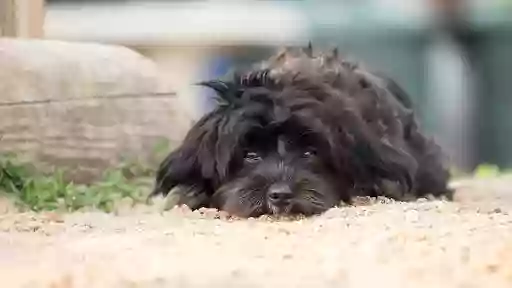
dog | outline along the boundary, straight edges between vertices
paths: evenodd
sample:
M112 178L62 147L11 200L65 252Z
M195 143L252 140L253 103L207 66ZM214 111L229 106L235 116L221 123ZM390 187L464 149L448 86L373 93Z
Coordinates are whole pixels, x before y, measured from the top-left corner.
M160 195L167 196L173 188L179 187L177 205L188 205L192 210L204 207L215 208L239 217L255 217L263 215L316 215L344 203L350 204L355 196L383 196L400 201L408 201L429 195L452 200L453 191L447 187L450 176L441 147L421 131L408 94L392 79L381 73L369 71L358 64L341 58L337 50L315 56L311 44L304 48L287 48L269 59L244 71L235 72L227 80L215 79L198 84L215 90L219 100L216 108L205 115L193 125L181 144L162 161L157 171L154 188L149 197Z

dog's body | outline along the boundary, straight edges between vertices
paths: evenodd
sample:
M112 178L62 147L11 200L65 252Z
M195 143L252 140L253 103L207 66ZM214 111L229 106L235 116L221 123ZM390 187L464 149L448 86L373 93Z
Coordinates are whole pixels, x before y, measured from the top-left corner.
M238 216L246 217L267 214L318 214L343 202L350 203L352 196L385 196L400 200L413 199L427 195L452 197L452 192L447 186L449 176L440 147L421 133L408 96L394 81L383 75L366 71L354 64L339 60L337 53L313 57L311 47L296 53L289 50L264 63L262 67L238 74L230 81L209 81L201 84L214 89L224 102L197 122L191 129L180 146L161 163L152 195L161 194L167 195L172 188L179 186L193 198L176 204L187 204L193 209L205 206L221 209Z

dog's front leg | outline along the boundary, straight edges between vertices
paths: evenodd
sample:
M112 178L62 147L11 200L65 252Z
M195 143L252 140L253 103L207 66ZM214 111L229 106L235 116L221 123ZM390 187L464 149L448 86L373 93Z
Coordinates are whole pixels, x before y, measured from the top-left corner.
M170 191L165 200L165 209L170 209L176 206L180 206L185 205L192 210L198 209L204 207L209 207L210 200L210 196L202 189L198 187L194 186L177 186L176 188Z

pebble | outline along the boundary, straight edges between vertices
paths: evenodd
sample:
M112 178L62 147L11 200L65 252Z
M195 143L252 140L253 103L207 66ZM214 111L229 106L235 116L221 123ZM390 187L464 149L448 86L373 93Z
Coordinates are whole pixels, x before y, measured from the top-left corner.
M321 215L321 218L329 219L333 219L342 218L348 217L348 212L350 208L332 208L328 210Z
M406 210L405 217L406 221L411 223L418 222L419 220L419 212L416 210L408 210L407 212Z

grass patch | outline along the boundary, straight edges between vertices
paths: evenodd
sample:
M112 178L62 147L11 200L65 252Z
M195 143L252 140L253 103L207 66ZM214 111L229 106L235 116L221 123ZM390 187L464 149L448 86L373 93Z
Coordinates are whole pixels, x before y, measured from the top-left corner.
M147 194L151 188L153 176L157 165L147 163L158 163L170 149L167 141L160 141L154 148L149 161L145 162L132 159L125 159L119 165L104 172L100 180L88 185L78 184L65 180L65 171L57 168L50 173L42 173L29 163L23 162L13 154L6 154L0 155L0 192L5 197L11 198L19 209L23 210L44 211L61 211L72 212L86 208L97 209L107 212L113 212L117 203L124 199L129 198L132 205L145 203Z
M512 169L508 168L509 169L500 169L497 165L489 164L480 164L475 170L473 174L474 178L492 178L501 176L506 175L511 175L512 173Z
M502 169L498 166L493 164L486 163L482 163L476 167L473 171L469 172L465 172L455 169L456 168L451 169L452 180L464 178L465 179L469 178L484 179L494 178L508 175L512 175L512 169L508 168L509 169Z

